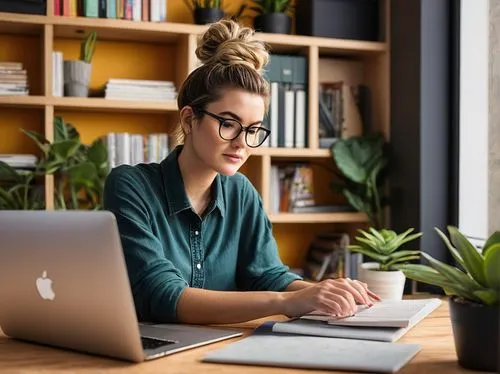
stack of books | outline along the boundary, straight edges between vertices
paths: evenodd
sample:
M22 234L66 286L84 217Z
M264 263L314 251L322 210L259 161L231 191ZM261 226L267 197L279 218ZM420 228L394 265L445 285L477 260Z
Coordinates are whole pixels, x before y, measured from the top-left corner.
M35 169L38 159L35 155L27 154L0 154L0 161L5 163L11 167L15 169Z
M107 99L124 100L147 100L151 101L158 100L175 100L177 97L177 92L174 83L170 81L147 80L131 79L109 79L106 84L104 97Z
M0 62L0 95L4 95L27 96L29 93L29 88L26 70L23 69L23 64L20 62Z

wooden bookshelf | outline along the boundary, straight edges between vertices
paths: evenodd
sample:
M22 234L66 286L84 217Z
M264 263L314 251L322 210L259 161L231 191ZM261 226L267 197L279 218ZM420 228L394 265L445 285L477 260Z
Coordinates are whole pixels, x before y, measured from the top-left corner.
M100 87L107 78L172 79L178 88L183 80L197 64L194 52L197 37L208 27L178 22L158 23L76 17L53 16L53 3L48 0L47 16L0 13L0 49L3 37L25 37L32 41L39 40L39 50L33 58L37 59L39 70L28 71L29 75L35 76L39 87L35 95L26 97L13 97L0 96L0 113L4 107L12 111L43 110L43 131L48 140L53 140L53 118L55 114L70 118L73 125L87 137L101 135L105 132L120 131L115 126L130 117L134 125L141 133L158 131L164 122L176 120L178 110L176 101L112 100L96 98L53 97L52 92L52 52L62 48L70 55L78 52L80 40L91 30L97 31L98 43L94 59L92 88ZM308 128L306 149L261 147L252 151L253 156L242 170L247 174L262 196L264 206L269 212L270 200L269 191L271 163L275 161L316 160L328 163L331 159L331 150L318 148L318 84L325 75L321 69L338 69L336 64L327 63L329 59L340 59L346 64L356 64L362 67L351 74L371 88L372 126L388 134L389 116L389 59L390 47L388 43L324 38L295 35L256 34L269 45L272 52L296 53L307 56L308 72ZM363 213L317 213L303 214L281 213L268 215L273 224L294 226L298 224L309 236L326 225L334 229L336 224L357 226L367 221ZM138 58L128 52L132 47L142 48L146 44L149 51L161 51L162 65L154 64L155 55L146 60L146 67L130 64L120 73L119 66L105 66L107 58L113 59L113 52L123 53L118 58ZM45 178L45 197L48 210L53 208L54 180L51 176ZM98 117L100 129L87 130L94 123ZM0 135L5 124L0 117ZM304 248L290 248L289 252ZM300 231L290 235L303 235ZM385 0L387 10L389 0ZM116 67L118 71L114 77Z

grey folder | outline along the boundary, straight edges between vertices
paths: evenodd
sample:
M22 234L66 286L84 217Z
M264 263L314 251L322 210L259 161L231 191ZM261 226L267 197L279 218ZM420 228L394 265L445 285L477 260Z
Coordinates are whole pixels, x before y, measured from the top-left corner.
M258 333L210 352L203 358L203 362L209 362L266 366L312 369L342 370L375 373L396 373L420 351L420 345L414 344L389 343L364 340L344 339L321 337L285 335L275 334L263 334Z

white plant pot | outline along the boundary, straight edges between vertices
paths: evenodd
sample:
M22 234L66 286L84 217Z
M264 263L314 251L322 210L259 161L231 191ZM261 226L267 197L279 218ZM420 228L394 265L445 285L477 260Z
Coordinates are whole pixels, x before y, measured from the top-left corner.
M84 61L78 60L66 60L63 65L64 85L64 90L65 96L78 97L87 97L89 90L89 84L91 76L91 64Z
M401 300L403 295L405 282L406 278L402 271L399 270L395 271L379 271L379 264L374 262L361 263L358 272L358 279L368 285L368 288L384 300Z

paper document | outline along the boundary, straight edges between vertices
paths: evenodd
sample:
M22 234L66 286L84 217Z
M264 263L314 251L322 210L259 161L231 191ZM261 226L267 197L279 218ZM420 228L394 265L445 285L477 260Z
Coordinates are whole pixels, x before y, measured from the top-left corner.
M429 299L393 300L384 300L376 303L371 307L361 306L358 311L354 316L339 318L334 316L315 313L308 314L301 317L303 319L325 321L332 325L351 326L376 327L398 327L406 328L411 327L433 311L441 304L441 300L437 298L431 298Z

